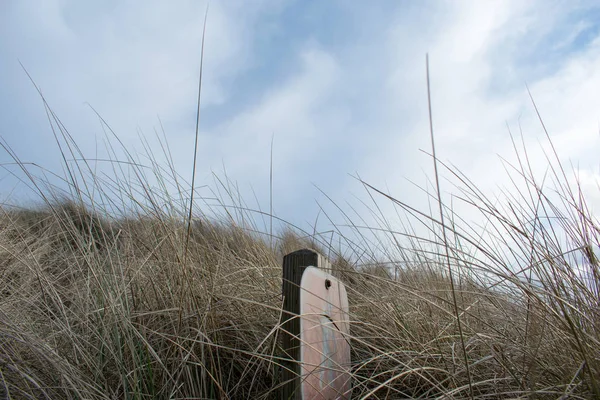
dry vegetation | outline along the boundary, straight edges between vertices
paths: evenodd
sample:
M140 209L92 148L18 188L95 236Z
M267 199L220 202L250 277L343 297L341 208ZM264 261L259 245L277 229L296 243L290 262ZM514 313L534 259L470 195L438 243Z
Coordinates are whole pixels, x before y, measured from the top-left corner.
M281 260L284 253L303 247L315 247L331 257L335 274L346 283L350 300L354 398L600 398L600 266L595 252L600 242L599 223L588 210L583 197L556 162L551 172L554 184L547 189L530 172L524 152L511 175L517 189L500 202L486 198L468 179L450 168L445 172L459 181L463 200L481 213L487 224L482 228L466 222L445 206L447 241L442 239L439 221L364 184L369 193L392 203L412 222L430 228L429 234L419 235L410 227L398 233L373 202L373 219L380 223L367 229L359 218L335 226L334 248L320 236L289 227L273 240L255 224L257 213L242 204L229 181L217 180L221 193L210 217L202 212L207 207L199 197L193 208L195 217L188 231L187 187L168 162L161 166L151 152L144 168L129 155L126 164L114 163L114 177L96 175L87 160L67 164L62 190L32 175L33 166L19 165L44 200L38 208L21 209L4 205L0 210L0 395L4 398L126 399L182 398L276 398L280 383L278 328L281 303ZM61 124L49 110L63 152L77 159L85 159ZM454 273L454 298L448 274L448 262Z

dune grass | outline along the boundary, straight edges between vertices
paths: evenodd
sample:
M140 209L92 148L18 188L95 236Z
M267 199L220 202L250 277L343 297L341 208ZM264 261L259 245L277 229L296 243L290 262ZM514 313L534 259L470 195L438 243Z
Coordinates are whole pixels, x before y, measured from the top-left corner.
M40 206L25 208L7 205L0 207L0 393L2 398L129 399L277 398L280 376L279 322L281 311L281 262L284 254L303 247L315 248L332 259L333 273L347 285L351 316L353 398L600 398L600 265L596 254L600 241L600 224L587 207L580 189L562 168L555 153L549 160L549 174L539 181L529 166L526 149L515 148L518 162L506 169L516 189L492 200L456 169L440 163L441 172L455 180L461 201L480 214L486 225L477 226L433 195L446 220L394 198L359 179L373 200L368 218L333 205L344 219L326 234L304 232L288 223L277 233L257 222L273 216L245 205L231 181L217 177L211 199L198 195L190 205L191 186L175 171L166 139L160 140L164 163L147 147L144 164L122 147L126 159L120 161L110 146L112 175L97 173L58 118L46 104L47 113L65 163L62 181L45 178L36 165L23 163L6 143L1 144L20 169L25 183L41 196ZM398 228L381 210L381 202L391 202L406 223ZM122 144L102 122L116 147Z

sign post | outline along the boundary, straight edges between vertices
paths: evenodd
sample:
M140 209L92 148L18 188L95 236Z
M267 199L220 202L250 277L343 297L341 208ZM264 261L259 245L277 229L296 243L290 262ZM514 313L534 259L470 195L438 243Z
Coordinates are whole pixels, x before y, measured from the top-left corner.
M283 265L283 287L282 342L284 362L282 374L283 382L281 398L297 400L320 400L349 399L351 394L350 353L349 319L347 294L343 283L331 275L331 269L327 260L318 253L312 250L304 249L285 255Z

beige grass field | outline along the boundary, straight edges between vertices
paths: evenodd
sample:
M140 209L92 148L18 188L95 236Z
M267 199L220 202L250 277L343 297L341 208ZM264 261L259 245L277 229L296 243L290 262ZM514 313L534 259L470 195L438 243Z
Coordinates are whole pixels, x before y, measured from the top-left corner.
M280 380L278 326L281 309L281 256L298 248L313 247L330 257L335 275L346 283L350 303L354 399L419 398L600 398L600 265L595 253L600 242L600 225L586 206L585 199L558 163L553 170L554 185L542 187L523 159L510 174L525 189L493 202L457 171L448 169L441 172L458 179L464 200L488 222L483 228L465 221L444 203L446 240L437 216L422 213L365 185L377 202L392 202L398 211L431 229L425 236L410 228L392 227L385 215L373 214L378 224L365 229L359 218L334 228L333 241L286 225L272 236L255 222L257 213L243 205L226 180L217 180L223 195L210 217L202 213L199 197L192 208L193 222L189 221L188 187L169 166L158 163L151 153L144 170L129 158L125 167L115 166L113 180L97 176L86 161L67 164L61 190L34 176L31 167L21 163L22 173L41 197L40 205L24 208L9 203L0 207L0 397L12 399L185 399L276 399ZM73 145L70 158L82 158ZM63 133L61 140L73 144L71 137Z

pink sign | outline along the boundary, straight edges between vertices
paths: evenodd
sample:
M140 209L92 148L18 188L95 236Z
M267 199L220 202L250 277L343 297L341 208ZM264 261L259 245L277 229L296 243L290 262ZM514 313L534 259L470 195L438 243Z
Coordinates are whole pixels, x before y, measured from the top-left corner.
M343 284L338 280L324 271L314 267L307 267L302 276L300 287L300 330L301 346L300 351L302 399L319 400L349 399L352 391L350 370L351 364L350 356L348 303L346 290Z

